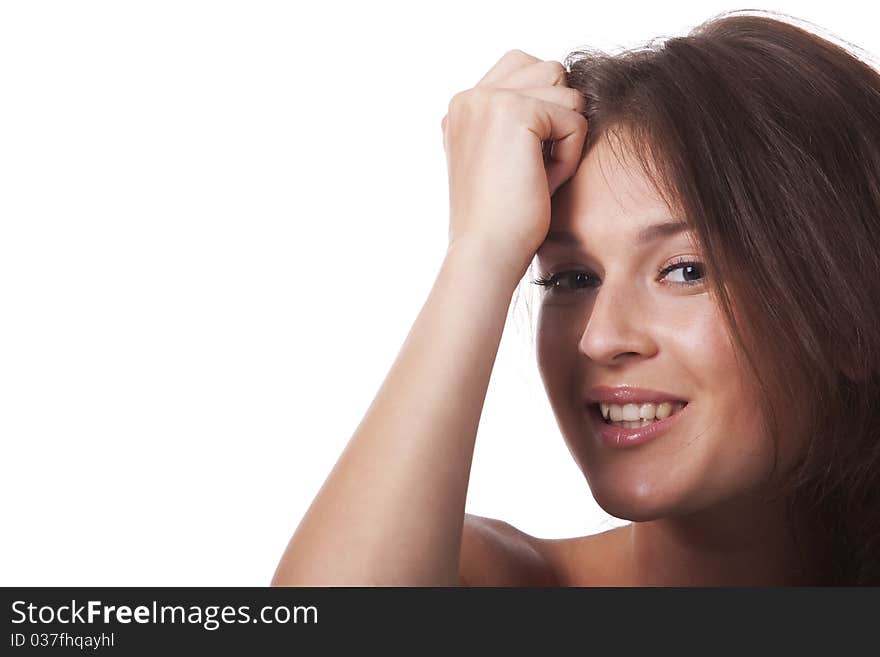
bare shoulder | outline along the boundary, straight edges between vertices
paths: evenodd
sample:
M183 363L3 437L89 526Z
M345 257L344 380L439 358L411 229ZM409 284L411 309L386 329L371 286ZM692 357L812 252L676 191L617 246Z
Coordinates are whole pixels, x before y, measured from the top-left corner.
M545 539L532 536L501 520L465 514L459 575L459 584L465 586L618 586L629 580L625 569L616 557L621 553L621 542L626 538L626 527L619 527L592 535L571 538Z
M607 587L632 586L634 581L626 557L630 525L625 525L585 536L557 539L537 539L544 554L553 567L563 586L580 587Z
M554 565L542 548L542 539L531 536L502 520L465 513L459 571L459 584L463 586L560 586Z

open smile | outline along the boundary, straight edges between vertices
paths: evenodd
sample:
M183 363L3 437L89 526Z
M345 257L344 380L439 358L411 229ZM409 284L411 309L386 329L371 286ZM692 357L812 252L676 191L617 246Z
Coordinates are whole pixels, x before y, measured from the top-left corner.
M682 416L686 414L690 404L686 402L682 402L673 407L673 413L661 419L650 420L643 426L631 428L612 424L604 418L598 403L587 404L587 411L593 429L599 439L604 445L614 448L627 448L643 444L661 435L678 424Z

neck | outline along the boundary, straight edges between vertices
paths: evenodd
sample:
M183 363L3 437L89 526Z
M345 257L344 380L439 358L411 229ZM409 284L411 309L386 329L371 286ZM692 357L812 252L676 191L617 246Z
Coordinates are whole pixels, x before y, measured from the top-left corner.
M628 533L624 538L624 551L636 586L788 586L809 585L810 569L802 565L799 550L791 536L782 501L771 503L753 499L740 499L687 515L642 522L634 522L627 526ZM807 545L799 548L806 551Z

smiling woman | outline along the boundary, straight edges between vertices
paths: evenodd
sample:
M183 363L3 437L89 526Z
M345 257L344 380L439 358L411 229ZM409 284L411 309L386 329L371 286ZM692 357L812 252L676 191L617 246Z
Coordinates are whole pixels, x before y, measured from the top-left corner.
M589 129L580 168L554 195L550 230L533 263L541 289L537 335L538 363L557 421L599 504L610 514L635 521L629 527L634 565L657 580L676 581L718 565L692 550L693 537L744 547L776 541L778 564L794 560L803 582L830 584L880 584L880 315L880 255L876 238L880 226L880 79L876 71L843 49L794 25L761 16L733 16L705 23L686 37L669 39L663 46L612 55L582 49L566 58L567 83L584 95ZM688 410L663 437L623 456L589 439L602 415L583 412L583 393L587 385L625 383L657 387L688 400ZM755 568L743 550L741 564L729 557L726 567ZM686 223L653 224L657 216L687 217ZM626 444L627 432L604 428Z
M764 16L721 15L678 38L617 54L578 49L562 65L513 50L503 56L475 87L454 96L442 124L450 184L450 244L436 283L379 392L287 546L272 583L283 585L626 585L880 585L880 224L880 74L853 54L799 26ZM463 513L476 431L511 297L531 266L539 294L536 353L539 371L563 438L601 508L631 523L598 535L569 539L536 539L499 520ZM541 142L553 141L549 159ZM482 284L468 286L476 271Z
M560 429L597 502L611 515L629 520L630 567L644 585L710 581L717 576L718 554L724 554L725 568L742 582L802 582L804 566L792 558L795 546L785 534L785 511L763 496L770 480L775 450L759 413L760 393L752 376L740 363L706 274L706 259L693 227L679 221L655 221L671 212L633 158L618 157L618 134L609 132L590 149L574 177L554 195L550 234L570 236L563 242L548 239L537 251L537 264L544 275L534 281L542 287L537 337L537 355L540 372ZM785 435L780 474L787 474L803 446ZM714 544L717 554L706 554L706 544ZM767 545L776 545L777 552L768 554Z

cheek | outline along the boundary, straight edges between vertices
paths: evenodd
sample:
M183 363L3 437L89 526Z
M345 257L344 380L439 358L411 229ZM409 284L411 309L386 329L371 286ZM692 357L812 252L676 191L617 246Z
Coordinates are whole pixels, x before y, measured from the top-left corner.
M721 472L727 472L726 476L754 483L763 480L773 459L774 444L761 415L759 386L743 363L739 361L733 342L720 315L713 310L702 316L695 316L690 326L682 326L677 344L679 361L683 363L688 372L689 381L693 387L692 398L701 402L699 435L712 435L712 465L707 468L722 478Z
M669 331L664 337L661 349L665 346L669 363L675 363L669 370L671 376L678 377L676 388L687 393L698 409L696 435L711 436L719 457L738 459L742 467L762 467L772 444L760 413L760 392L757 383L737 357L736 350L720 311L703 296L703 303L694 303L688 313L683 313L667 324ZM751 466L746 466L742 458L755 459Z
M569 386L578 369L584 369L584 355L578 355L578 343L585 322L580 318L558 308L552 308L549 312L539 311L535 335L535 345L537 365L542 378L550 391L559 390L559 386Z
M682 364L692 390L692 399L703 400L707 412L722 422L724 426L742 428L745 435L754 436L764 432L758 430L761 423L756 412L759 392L756 385L737 358L735 347L720 314L714 306L707 305L699 311L692 313L687 321L680 324L670 340L676 350L676 360Z
M535 337L536 361L541 378L548 393L552 395L553 391L558 390L564 383L566 376L566 361L572 362L571 353L571 347L566 346L566 338L560 333L560 329L545 319L538 322ZM569 354L568 358L565 357L566 350Z
M681 364L688 381L683 383L693 387L692 392L695 398L706 392L715 393L718 388L729 388L731 384L742 385L734 346L720 312L707 295L693 297L672 315L665 315L662 322L657 323L665 327L660 348L665 347L671 358Z

